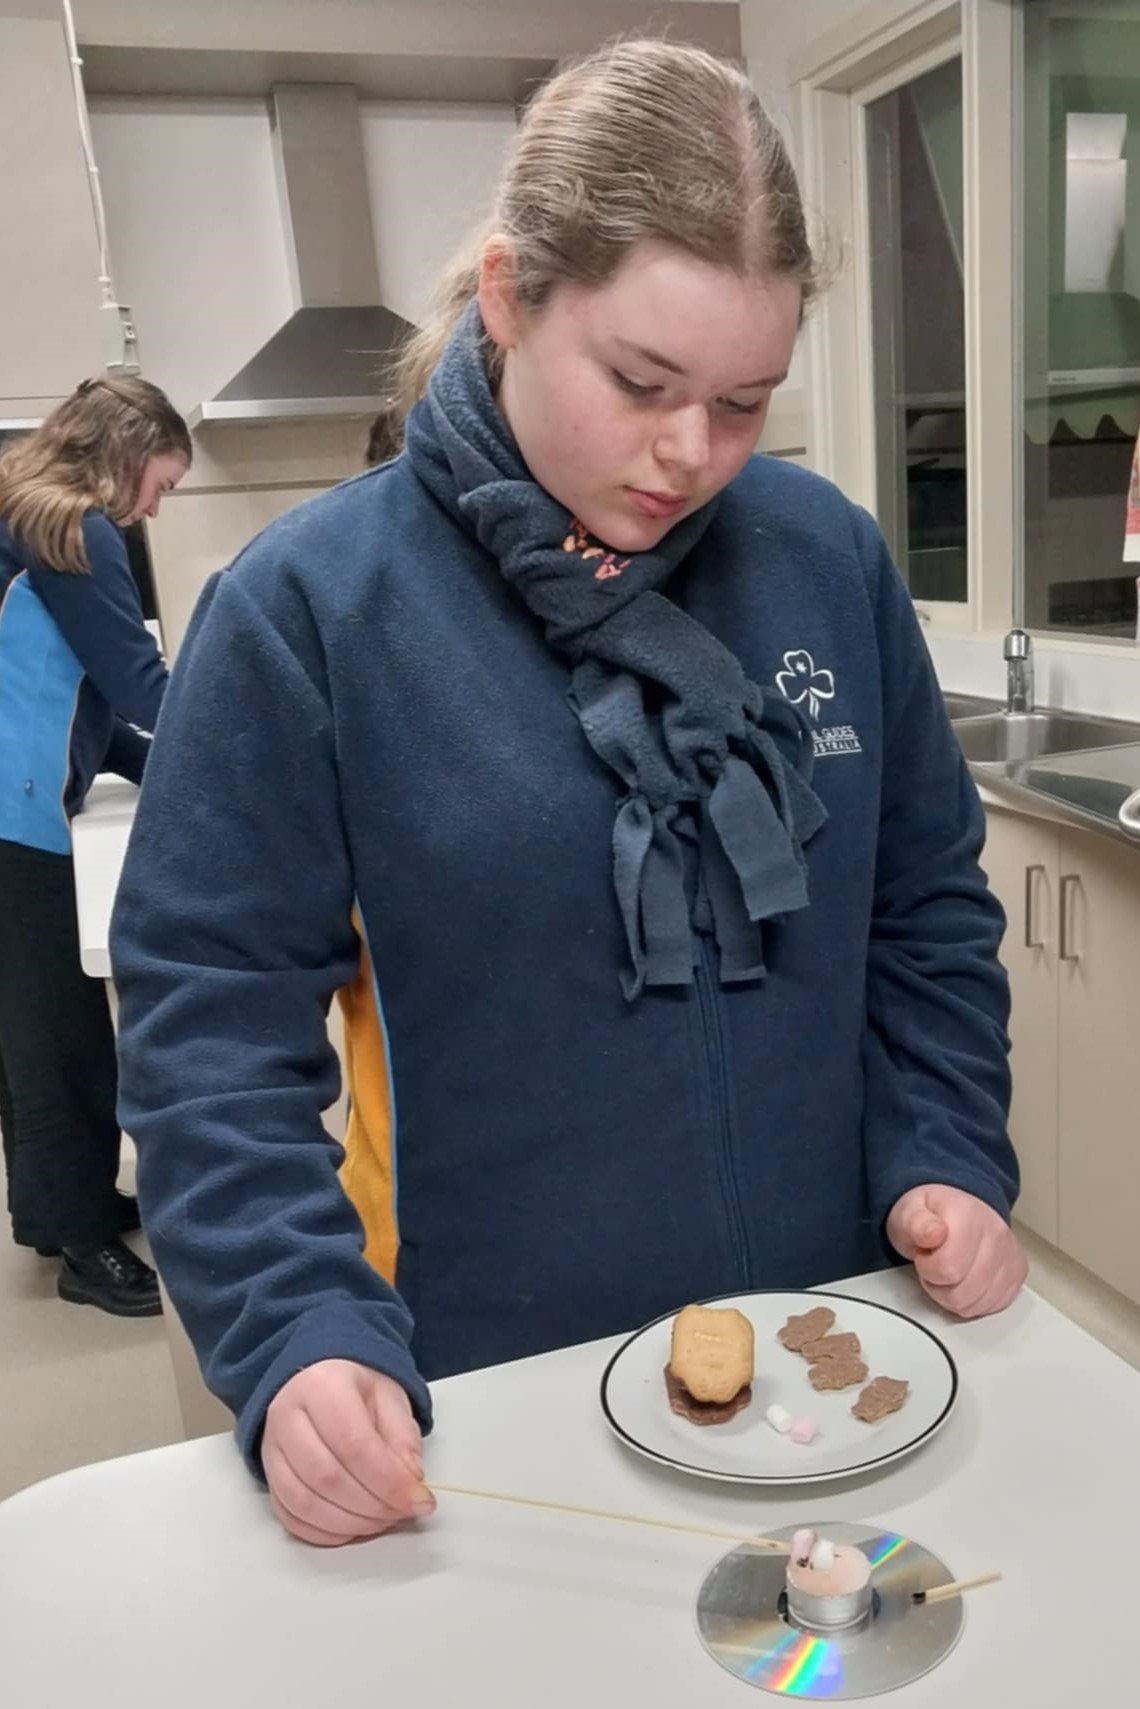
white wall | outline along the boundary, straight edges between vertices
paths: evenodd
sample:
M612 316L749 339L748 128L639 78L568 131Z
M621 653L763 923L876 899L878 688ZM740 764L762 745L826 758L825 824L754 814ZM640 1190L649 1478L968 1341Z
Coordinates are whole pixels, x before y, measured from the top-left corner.
M116 290L135 310L144 373L164 387L184 412L223 386L293 311L267 111L261 100L147 98L92 99L92 128L106 203ZM361 120L384 300L413 321L422 316L439 270L470 228L487 213L516 124L513 107L362 103ZM276 514L362 467L367 424L334 423L205 429L197 436L194 468L149 529L165 644L175 652L202 584Z
M92 130L105 195L117 292L134 307L145 371L185 410L217 390L287 318L292 309L267 110L260 100L107 98L91 100ZM512 107L365 103L361 107L362 131L384 301L414 322L422 316L438 273L466 232L489 211L498 176L516 126Z
M772 117L777 120L791 144L794 159L799 162L799 131L798 108L788 83L788 60L815 39L863 8L866 0L741 0L742 41L749 74Z
M423 317L437 279L464 237L490 213L499 176L515 134L515 113L511 107L365 102L361 106L366 165L384 303L415 323Z
M292 309L266 107L260 100L106 99L90 101L92 132L105 200L116 291L134 309L144 373L169 392L179 409L187 410L220 387L285 320Z

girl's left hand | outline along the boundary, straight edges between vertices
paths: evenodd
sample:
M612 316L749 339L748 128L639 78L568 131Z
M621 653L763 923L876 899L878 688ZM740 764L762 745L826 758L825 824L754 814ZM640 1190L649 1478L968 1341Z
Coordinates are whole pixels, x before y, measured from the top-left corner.
M1028 1274L1028 1260L1008 1225L992 1208L975 1196L950 1186L935 1184L912 1188L896 1202L887 1219L887 1237L900 1256L913 1262L924 1289L935 1302L961 1318L975 1318L1004 1310L1018 1294Z

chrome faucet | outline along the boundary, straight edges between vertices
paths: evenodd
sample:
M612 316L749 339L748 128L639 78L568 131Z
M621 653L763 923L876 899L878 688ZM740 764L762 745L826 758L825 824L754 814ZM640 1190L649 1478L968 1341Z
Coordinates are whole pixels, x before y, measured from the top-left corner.
M1023 629L1015 628L1006 635L1003 648L1003 654L1007 667L1006 714L1031 713L1034 708L1034 668L1031 636Z

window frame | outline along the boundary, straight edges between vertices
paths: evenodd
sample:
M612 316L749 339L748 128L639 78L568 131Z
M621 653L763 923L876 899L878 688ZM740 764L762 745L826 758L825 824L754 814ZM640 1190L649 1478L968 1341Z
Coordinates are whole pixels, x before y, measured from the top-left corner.
M877 0L793 59L790 75L799 92L803 145L802 176L806 203L822 217L826 248L837 254L838 276L812 312L805 334L811 464L873 512L877 502L875 397L871 326L866 116L868 103L959 53L963 64L963 269L965 293L969 593L965 602L915 600L916 611L930 630L947 636L1005 632L1023 610L1024 502L1021 438L1024 402L1022 334L1021 9L1005 0Z

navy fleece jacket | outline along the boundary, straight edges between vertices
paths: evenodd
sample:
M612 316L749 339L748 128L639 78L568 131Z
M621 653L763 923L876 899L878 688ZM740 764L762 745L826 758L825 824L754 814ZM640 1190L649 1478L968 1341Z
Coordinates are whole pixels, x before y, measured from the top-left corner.
M313 500L271 525L205 592L173 675L120 889L111 946L121 997L122 1122L139 1144L139 1195L158 1261L215 1390L238 1414L238 1437L255 1470L265 1407L290 1375L325 1356L356 1360L398 1378L428 1422L426 1380L623 1330L694 1298L757 1287L811 1285L889 1262L883 1223L897 1196L919 1183L949 1182L1009 1214L1018 1177L1007 1135L1006 982L996 958L1004 920L978 866L984 822L906 593L874 524L827 483L787 464L756 457L723 497L715 520L670 583L670 595L737 653L753 680L778 687L813 719L817 759L812 782L829 816L806 850L811 905L768 931L766 980L722 987L711 941L703 938L696 985L622 997L623 938L610 872L615 782L591 752L567 703L568 671L464 523L425 491L406 456ZM325 1031L328 1004L359 966L354 913L368 936L397 1117L398 1292L363 1260L361 1225L337 1178L341 1152L321 1127L339 1079Z

